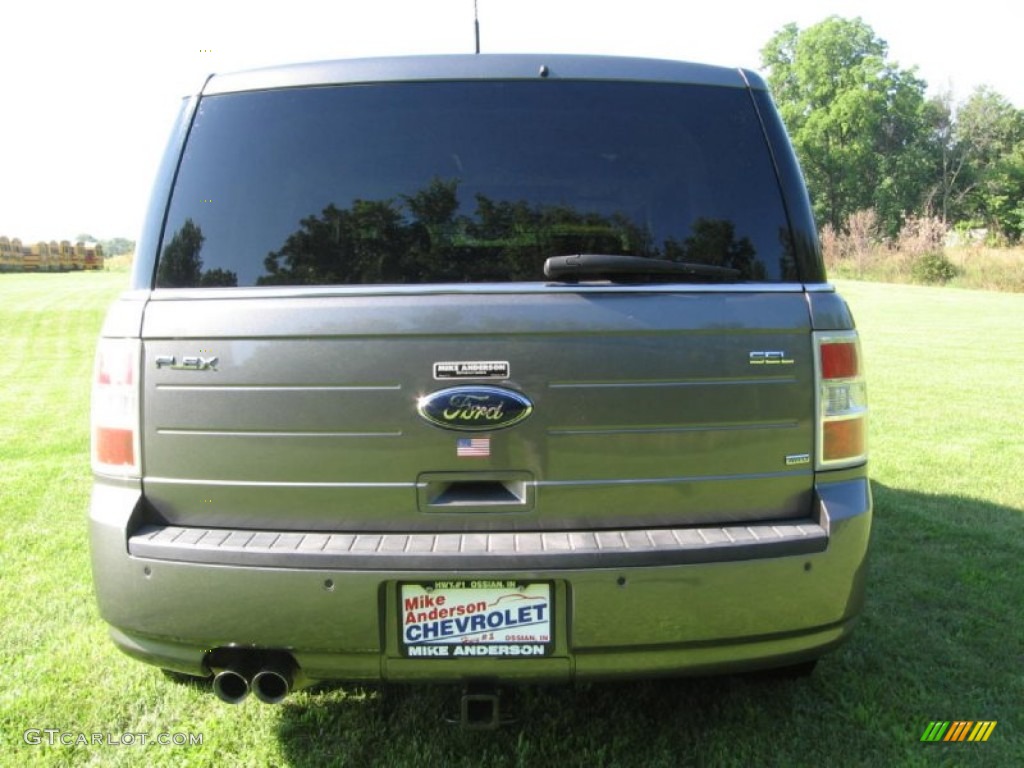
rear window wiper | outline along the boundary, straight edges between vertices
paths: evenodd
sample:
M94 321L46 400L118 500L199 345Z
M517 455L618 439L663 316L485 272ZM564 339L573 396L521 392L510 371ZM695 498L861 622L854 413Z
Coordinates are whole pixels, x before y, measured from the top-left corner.
M628 276L633 277L675 275L708 279L735 280L741 276L740 270L720 266L623 255L597 254L576 254L550 257L544 262L544 275L550 279L573 282L583 279L607 278L613 280L618 276Z

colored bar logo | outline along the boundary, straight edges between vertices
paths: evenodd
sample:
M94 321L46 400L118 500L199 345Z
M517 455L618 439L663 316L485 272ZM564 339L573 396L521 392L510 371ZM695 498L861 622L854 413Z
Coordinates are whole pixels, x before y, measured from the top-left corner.
M922 735L920 741L925 742L959 742L968 741L972 742L987 741L995 728L997 721L931 721Z

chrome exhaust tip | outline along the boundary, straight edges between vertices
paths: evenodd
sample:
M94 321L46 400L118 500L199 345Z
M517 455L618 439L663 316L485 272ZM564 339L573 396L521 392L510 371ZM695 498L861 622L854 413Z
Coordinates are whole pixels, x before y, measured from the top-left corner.
M264 666L252 677L252 689L257 699L266 704L277 704L284 700L292 688L294 680L294 663L289 659L275 664Z
M221 700L230 704L239 704L247 697L250 691L250 684L245 675L232 667L215 671L212 687L214 694Z
M268 704L278 704L293 690L298 667L293 657L287 651L233 648L220 648L210 652L209 667L213 673L212 689L217 698L229 704L240 704L251 692L262 702Z

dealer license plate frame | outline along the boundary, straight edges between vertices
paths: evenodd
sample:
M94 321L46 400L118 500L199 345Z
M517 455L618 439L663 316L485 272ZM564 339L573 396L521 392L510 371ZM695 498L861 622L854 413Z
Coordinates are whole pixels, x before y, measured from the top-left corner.
M397 582L397 621L400 652L403 657L428 660L474 658L505 659L541 658L553 655L555 646L555 586L553 581L536 580L451 578L422 581Z

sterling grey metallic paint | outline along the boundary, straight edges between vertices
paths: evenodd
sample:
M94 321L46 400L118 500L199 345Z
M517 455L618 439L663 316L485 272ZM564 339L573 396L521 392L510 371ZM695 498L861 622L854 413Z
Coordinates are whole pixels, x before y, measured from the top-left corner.
M551 77L696 82L751 89L776 161L805 284L571 286L559 284L380 286L150 290L169 191L199 96L185 102L158 176L129 291L109 311L102 336L142 339L142 479L96 475L89 515L93 569L99 608L118 647L145 662L191 674L209 674L208 649L233 644L291 651L300 669L298 686L323 679L454 681L483 676L518 682L717 672L794 663L818 657L848 636L861 606L872 508L865 466L819 473L802 458L814 454L812 330L851 330L850 310L825 279L800 174L760 79L752 73L667 62L555 56L479 56L313 64L210 78L204 93L391 79L535 78L541 64ZM554 651L550 658L437 660L400 657L396 583L451 577L550 581L554 591ZM416 412L416 400L437 387L431 364L448 360L508 360L511 377L501 385L524 395L536 406L531 418L493 435L491 456L467 468L452 449L456 434L425 422ZM216 370L175 369L159 360L216 356ZM751 364L752 353L783 351L788 364ZM450 488L464 490L471 503L444 504Z

